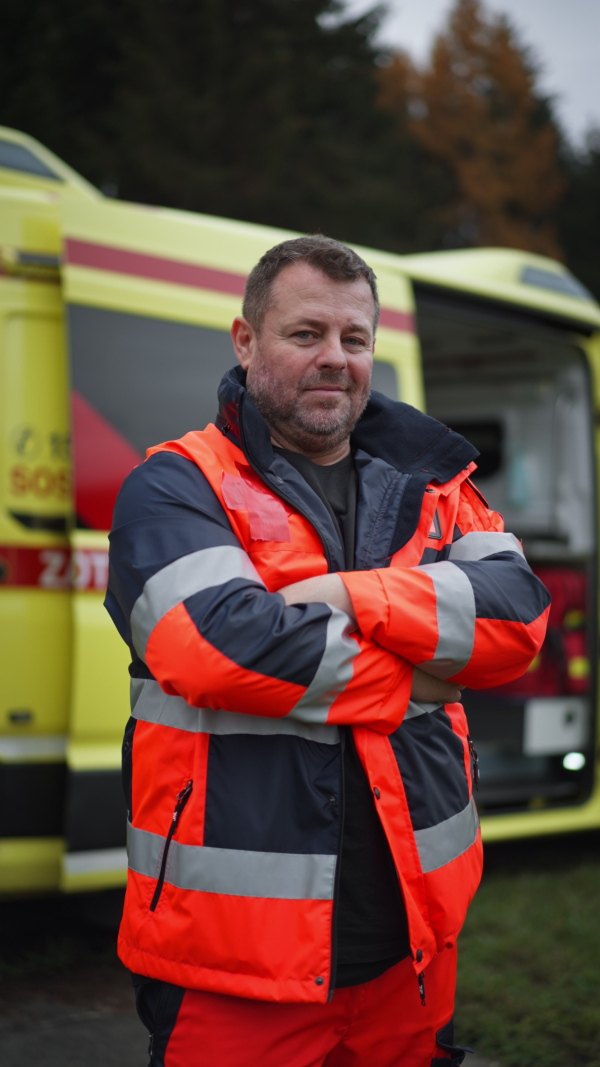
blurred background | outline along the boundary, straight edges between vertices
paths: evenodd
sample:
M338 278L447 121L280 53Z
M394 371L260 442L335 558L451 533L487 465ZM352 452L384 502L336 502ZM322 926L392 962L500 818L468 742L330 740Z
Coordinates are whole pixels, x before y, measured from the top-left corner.
M512 246L560 258L596 295L600 295L600 101L594 73L600 36L600 6L593 0L395 0L379 7L361 0L32 0L26 5L4 0L3 32L0 38L0 122L34 136L109 195L305 231L322 231L346 240L402 253L493 244Z
M600 299L600 98L596 86L600 7L596 0L398 0L379 6L360 0L34 0L0 0L0 123L32 135L111 197L304 231L319 231L350 241L403 254L494 245L526 250L559 259ZM488 845L486 873L463 934L457 1019L458 1039L477 1047L470 1067L600 1067L600 933L596 915L600 884L599 831ZM114 946L121 894L6 899L0 907L0 1065L8 1067L30 1064L140 1067L145 1062L144 1033L134 1016L128 977L116 960Z

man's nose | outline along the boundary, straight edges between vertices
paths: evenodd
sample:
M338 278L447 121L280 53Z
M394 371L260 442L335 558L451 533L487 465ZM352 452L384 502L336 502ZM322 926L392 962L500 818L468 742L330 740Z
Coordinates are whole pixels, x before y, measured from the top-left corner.
M347 354L340 337L332 336L328 336L324 338L317 357L317 365L322 368L327 368L336 370L343 369L347 364Z

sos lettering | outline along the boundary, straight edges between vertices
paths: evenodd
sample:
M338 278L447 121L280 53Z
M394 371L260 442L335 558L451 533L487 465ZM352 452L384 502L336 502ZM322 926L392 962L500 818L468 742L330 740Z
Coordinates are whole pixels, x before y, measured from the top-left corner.
M68 499L70 492L70 474L68 466L55 469L43 465L32 467L25 464L17 464L10 469L10 491L13 496L21 497L31 495L39 499L55 498Z

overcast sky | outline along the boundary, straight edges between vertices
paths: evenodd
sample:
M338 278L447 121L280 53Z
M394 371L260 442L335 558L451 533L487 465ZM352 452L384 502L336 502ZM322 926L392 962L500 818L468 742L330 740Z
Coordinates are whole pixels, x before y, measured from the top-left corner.
M485 6L490 12L506 14L519 32L521 42L530 47L541 70L539 85L544 92L555 97L556 113L569 139L576 145L581 145L587 130L593 125L600 130L600 91L597 74L600 44L600 0L487 0ZM388 16L383 22L379 38L385 45L405 49L418 61L426 58L434 35L443 26L454 0L387 0ZM345 0L350 13L359 13L374 6L374 0Z

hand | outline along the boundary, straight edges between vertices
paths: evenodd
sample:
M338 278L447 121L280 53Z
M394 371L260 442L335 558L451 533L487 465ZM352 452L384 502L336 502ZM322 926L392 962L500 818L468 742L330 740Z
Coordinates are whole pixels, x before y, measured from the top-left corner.
M342 580L336 573L332 573L309 578L277 590L283 597L287 606L294 604L324 602L343 611L348 615L352 622L356 627L356 619L350 597Z
M454 683L438 679L415 667L414 671L411 698L418 703L454 703L461 700L461 689Z
M286 605L301 603L325 602L346 612L356 626L356 621L351 600L343 582L338 574L326 574L304 580L282 588L277 591L285 600ZM415 667L414 671L411 698L419 703L454 703L461 700L461 690L456 684L436 678Z

